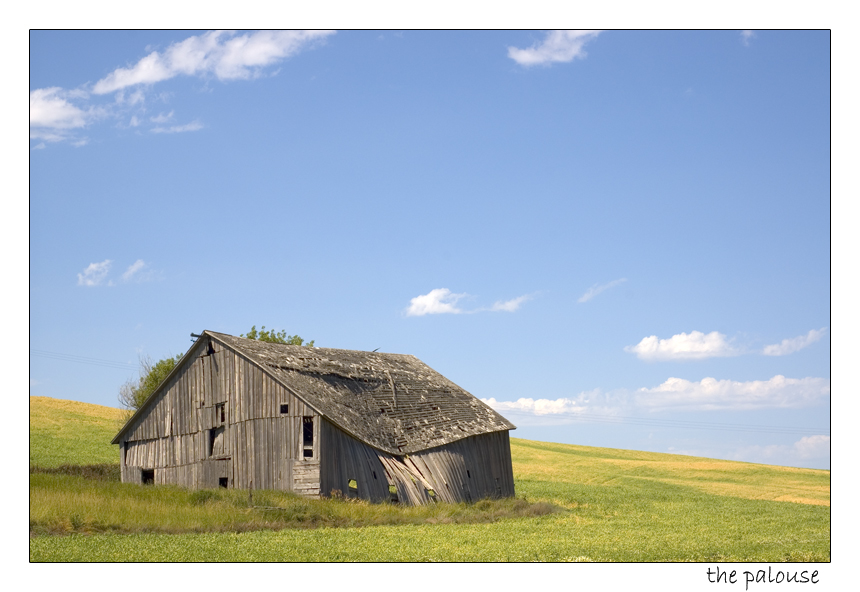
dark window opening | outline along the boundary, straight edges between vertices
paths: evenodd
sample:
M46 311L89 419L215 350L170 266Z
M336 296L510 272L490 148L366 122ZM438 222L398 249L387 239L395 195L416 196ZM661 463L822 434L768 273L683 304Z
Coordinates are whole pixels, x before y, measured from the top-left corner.
M211 355L215 353L215 349L211 341L208 344L207 350L207 354L205 355Z
M225 423L226 412L225 409L225 403L220 403L215 405L216 420L218 420L221 424Z
M142 470L141 475L142 483L145 485L154 485L154 469L150 469L148 470Z
M471 478L470 472L467 468L467 477L470 478Z
M314 427L313 417L307 417L303 417L303 458L313 458L313 453Z
M303 442L304 446L313 446L313 431L314 433L313 417L303 417Z
M377 480L377 476L375 472L376 471L372 471L373 476L374 480Z
M287 404L281 404L280 407L280 413L283 414L288 414L289 410L289 405Z
M223 488L227 488L228 486L228 478L226 477L223 477L219 478L219 487Z
M218 428L209 430L209 456L213 456L215 453L222 454L223 452L223 438L218 438L224 434L224 427L220 427Z

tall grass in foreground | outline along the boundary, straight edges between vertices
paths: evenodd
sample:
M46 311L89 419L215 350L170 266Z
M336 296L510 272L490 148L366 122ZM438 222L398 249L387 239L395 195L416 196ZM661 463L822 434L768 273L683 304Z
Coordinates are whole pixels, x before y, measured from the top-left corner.
M493 522L506 518L543 515L559 509L545 502L530 503L522 499L483 500L473 504L435 504L417 507L341 499L307 499L288 492L254 491L251 506L248 491L220 489L192 491L172 486L143 486L62 474L37 472L30 475L30 535L107 532L126 533L238 532L252 530L408 524L479 523Z

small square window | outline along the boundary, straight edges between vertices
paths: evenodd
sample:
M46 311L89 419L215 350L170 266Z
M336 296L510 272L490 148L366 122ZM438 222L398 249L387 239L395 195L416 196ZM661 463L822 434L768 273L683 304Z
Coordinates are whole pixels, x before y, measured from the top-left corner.
M288 414L289 410L289 405L287 404L281 404L280 407L280 413L283 414Z

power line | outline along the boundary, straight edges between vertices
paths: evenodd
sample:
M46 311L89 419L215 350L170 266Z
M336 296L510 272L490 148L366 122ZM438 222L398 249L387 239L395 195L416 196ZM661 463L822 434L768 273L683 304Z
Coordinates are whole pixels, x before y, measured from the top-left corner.
M31 356L41 357L51 359L98 366L127 370L136 370L139 366L136 364L126 363L74 355L70 354L46 351L42 350L30 349Z

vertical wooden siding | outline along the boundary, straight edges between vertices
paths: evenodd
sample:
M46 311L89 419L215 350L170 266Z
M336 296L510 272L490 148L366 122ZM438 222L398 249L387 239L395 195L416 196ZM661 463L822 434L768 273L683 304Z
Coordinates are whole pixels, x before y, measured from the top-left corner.
M514 495L514 488L508 431L504 431L469 437L452 443L403 457L391 455L373 448L353 438L323 419L322 423L321 446L325 452L321 459L320 474L320 491L325 497L336 490L348 496L350 479L357 481L357 497L375 501L390 499L388 485L395 485L399 501L411 504L423 504L432 501L426 490L434 491L436 500L450 502L476 501L485 497L505 497Z
M290 490L294 489L294 474L300 474L300 489L307 493L319 493L319 437L314 438L316 443L313 458L305 459L303 453L303 418L316 416L314 411L242 356L213 342L214 353L208 354L208 343L202 342L194 349L148 409L130 428L120 449L124 481L140 481L140 469L155 469L155 483L174 483L194 488L218 486L219 478L228 477L230 487ZM212 453L210 457L210 430L217 430ZM225 421L221 423L218 405L224 403ZM231 462L218 464L218 471L207 467L218 460ZM281 413L281 405L288 405L288 413ZM319 420L315 419L317 435ZM221 475L226 470L231 474Z

